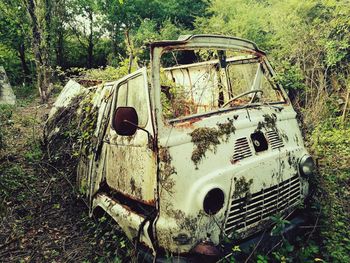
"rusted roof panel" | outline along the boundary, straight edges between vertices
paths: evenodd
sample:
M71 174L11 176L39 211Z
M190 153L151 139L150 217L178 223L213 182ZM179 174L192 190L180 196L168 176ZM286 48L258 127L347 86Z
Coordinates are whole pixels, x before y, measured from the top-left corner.
M188 45L192 46L211 47L220 47L235 48L245 50L249 50L260 53L265 54L265 52L259 49L255 43L251 41L236 37L223 36L219 35L199 34L201 35L196 35L180 36L178 40L168 40L158 41L150 43L151 48L157 47L172 46L177 46Z

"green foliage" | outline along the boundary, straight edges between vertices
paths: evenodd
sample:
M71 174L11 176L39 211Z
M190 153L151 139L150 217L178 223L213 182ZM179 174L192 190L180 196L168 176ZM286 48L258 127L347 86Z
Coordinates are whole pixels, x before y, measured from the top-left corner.
M21 1L16 0L14 1L1 1L0 4L0 65L3 65L12 84L19 84L27 77L26 74L31 74L27 64L26 56L31 57L29 50L29 37L30 35L29 22L26 15L25 7ZM23 60L22 63L21 65L21 59Z
M16 102L17 106L27 106L34 101L34 99L38 97L39 95L38 90L33 85L29 84L24 84L23 82L23 85L14 86L12 87L16 97Z
M271 216L271 219L274 225L275 225L271 231L272 235L282 235L283 231L287 226L287 225L291 223L289 221L284 219L281 215L277 214L278 215Z
M35 177L25 171L20 165L16 164L8 164L0 164L0 172L1 170L0 177L0 200L2 201L16 194L16 199L19 201L24 201L28 196L28 191L22 191L31 185L36 179Z
M344 128L331 127L333 128L326 127L330 124L320 124L315 130L312 135L313 149L318 153L318 157L323 159L325 165L332 165L336 169L343 169L349 167L350 157L350 136L349 138L350 131L350 127ZM336 119L335 122L339 121L339 119Z
M16 83L20 83L22 74L21 71L20 61L18 61L18 58L16 54L16 51L6 46L0 42L0 65L3 65L5 69L9 79L10 83L14 84Z
M298 65L293 65L290 63L286 61L284 61L276 67L277 74L274 80L280 84L287 90L292 90L294 89L303 91L306 87L305 86L304 77L303 73Z
M133 252L133 248L130 242L121 232L121 230L115 222L109 215L104 213L98 217L92 220L86 216L82 218L85 223L86 231L91 232L96 240L92 242L95 246L103 248L103 254L94 256L96 257L92 260L95 262L124 262L129 259Z
M339 117L336 117L337 113L336 107L332 109L333 104L329 104L331 118L326 119L317 126L312 133L311 138L312 148L319 161L320 176L317 178L318 190L315 201L321 208L319 215L322 227L318 237L323 240L320 245L322 254L325 259L330 262L350 262L350 231L348 217L350 210L349 202L350 200L350 194L348 190L348 184L350 180L350 171L349 167L350 161L350 142L349 138L350 130L350 122L343 123Z
M256 261L258 263L268 263L268 257L263 255L258 255Z
M35 163L39 162L42 158L43 155L41 146L40 141L36 140L34 140L29 142L28 149L24 155L25 158L28 163Z
M65 40L65 48L63 52L64 60L64 68L70 68L75 67L82 68L87 67L87 62L86 51L82 46L82 45L77 39L74 35L68 35Z
M120 62L117 68L110 66L103 68L94 69L84 70L80 73L81 77L88 79L96 80L109 81L114 81L128 74L129 61L130 60L126 59L124 61ZM137 69L134 67L130 70L134 71Z

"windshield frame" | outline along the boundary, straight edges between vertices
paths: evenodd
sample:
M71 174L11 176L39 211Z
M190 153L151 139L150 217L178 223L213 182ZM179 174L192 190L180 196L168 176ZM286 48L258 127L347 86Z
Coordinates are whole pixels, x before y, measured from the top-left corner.
M159 120L158 123L171 124L189 120L196 118L201 118L221 113L233 111L244 108L280 105L285 105L290 104L287 94L279 83L274 83L276 90L280 91L283 101L267 103L253 103L227 108L220 108L216 110L203 113L194 114L178 118L168 119L164 118L162 113L161 96L160 69L161 71L161 58L163 54L173 51L201 49L211 49L224 50L237 51L243 54L252 55L256 56L260 60L261 60L271 77L276 76L266 57L265 53L259 50L255 47L254 49L239 45L235 42L235 38L222 37L218 43L214 43L210 36L203 39L208 38L208 41L202 42L195 41L194 43L181 41L173 41L166 45L166 42L159 42L151 45L151 55L152 77L152 90L155 101L155 106L157 118ZM243 41L245 40L238 39L238 41ZM250 45L252 42L247 41Z

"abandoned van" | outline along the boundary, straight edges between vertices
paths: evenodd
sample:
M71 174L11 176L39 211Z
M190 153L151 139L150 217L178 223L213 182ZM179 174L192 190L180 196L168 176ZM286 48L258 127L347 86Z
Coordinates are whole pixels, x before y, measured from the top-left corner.
M275 74L264 53L252 42L238 38L212 35L194 35L181 37L177 40L150 43L150 65L113 82L103 84L95 93L93 99L97 122L93 135L90 153L81 156L78 167L78 183L89 199L91 212L97 209L102 209L112 216L129 238L158 255L165 251L178 255L202 254L219 256L222 243L229 239L236 244L271 226L271 216L280 215L289 220L308 194L308 179L314 171L313 161L305 148L294 110L285 91L275 80Z

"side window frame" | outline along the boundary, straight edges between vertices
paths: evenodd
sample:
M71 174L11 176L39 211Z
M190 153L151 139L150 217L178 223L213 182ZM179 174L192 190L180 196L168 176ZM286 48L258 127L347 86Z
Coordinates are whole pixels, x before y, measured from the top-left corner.
M146 118L145 123L139 127L143 128L147 128L148 125L149 127L149 123L152 123L151 119L152 117L150 100L149 96L150 96L148 89L147 75L146 68L142 68L132 73L128 75L127 75L118 81L115 85L115 89L113 97L112 108L111 106L112 113L110 116L110 123L112 123L112 121L114 117L115 112L118 106L118 97L119 91L122 86L126 84L127 85L126 90L127 95L126 96L126 105L121 105L124 106L129 106L128 104L129 90L129 86L128 82L133 79L140 77L144 78L143 79L143 82L142 87L144 94L144 103L145 105L144 110L148 112L145 113ZM112 126L112 124L109 128L115 132ZM130 106L134 107L133 105ZM139 116L139 111L138 114Z

